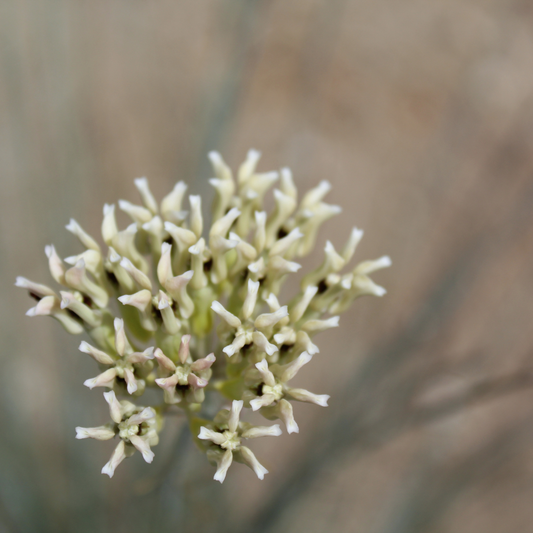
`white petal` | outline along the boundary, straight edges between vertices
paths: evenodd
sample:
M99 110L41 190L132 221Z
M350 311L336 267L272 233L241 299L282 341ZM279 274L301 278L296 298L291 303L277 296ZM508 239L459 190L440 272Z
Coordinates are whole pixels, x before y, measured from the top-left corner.
M91 438L99 440L108 440L114 437L116 432L107 426L101 426L99 427L88 428L80 427L76 427L76 439L82 439Z
M275 402L276 398L273 394L265 394L261 396L250 401L250 405L253 411L256 411L263 407L269 406L270 405Z
M276 311L272 313L268 313L264 314L258 316L254 322L255 327L261 329L267 328L273 326L282 319L288 316L287 306L283 306Z
M149 445L147 441L138 435L130 436L130 441L137 450L142 453L143 459L148 463L152 463L154 456L154 452L152 452Z
M277 352L278 348L276 345L269 343L266 337L263 333L259 331L255 331L252 336L254 344L270 356Z
M241 411L243 407L243 400L233 400L229 418L228 423L229 430L232 432L236 431L239 423L239 419Z
M156 414L153 408L148 407L143 409L140 413L134 414L128 418L127 424L131 425L139 425L148 420L155 418Z
M173 373L176 369L176 367L172 360L165 355L160 348L156 348L154 352L154 357L158 362L160 367L169 371Z
M117 299L124 305L130 305L138 309L143 312L145 312L151 304L152 300L152 293L148 290L144 289L132 295L123 295Z
M304 365L311 361L312 355L304 351L303 353L298 356L295 360L288 364L281 367L280 369L281 371L280 378L283 383L285 383L291 380Z
M40 297L49 296L55 297L56 295L54 291L45 285L39 284L31 281L24 277L18 276L16 279L15 286L17 287L24 288L35 294Z
M269 473L266 468L261 465L253 453L249 448L242 446L240 449L243 458L247 465L251 467L259 479L263 481L265 474Z
M332 328L339 326L339 316L335 316L325 320L313 319L306 322L302 325L302 330L309 333L318 333L326 330Z
M189 357L189 344L191 339L191 335L187 334L188 335L183 335L181 339L179 349L178 356L182 364L185 364Z
M354 275L365 275L381 269L390 267L392 264L391 260L389 256L384 256L376 260L371 260L360 263L354 270Z
M242 310L242 315L244 319L248 319L252 314L255 308L257 297L257 295L260 284L258 281L254 281L250 279L248 281L248 290L247 294Z
M115 368L111 368L99 375L94 378L89 379L84 382L84 385L92 390L95 387L100 387L104 386L112 389L114 380L116 377L117 373Z
M102 364L111 365L115 363L112 357L104 352L92 346L83 340L80 344L79 349L82 352L90 355L94 359L98 362Z
M209 440L218 445L222 444L226 440L224 436L220 433L214 431L202 426L199 433L198 438L202 440Z
M207 369L210 368L215 361L216 359L213 353L212 353L205 357L206 358L199 359L192 363L191 368L192 372L202 371Z
M158 206L156 201L153 195L150 190L147 178L144 177L134 179L134 183L140 194L143 202L146 208L150 210L154 214L156 214L158 210Z
M102 469L101 473L107 475L112 478L117 467L126 457L125 452L125 444L122 440L115 449L109 461Z
M216 472L213 479L223 483L227 473L227 471L232 463L233 457L231 450L226 450L220 461L218 463Z
M227 322L230 326L236 329L240 327L242 324L239 318L234 315L225 309L219 302L215 300L211 305L211 309Z
M242 437L247 439L251 438L255 438L267 436L280 436L282 433L280 426L277 424L270 426L259 426L253 427L247 430L242 433Z
M287 389L286 394L299 401L310 403L321 406L325 407L328 405L327 403L330 397L329 395L320 395L314 394L304 389Z
M122 418L122 408L120 403L117 399L114 391L104 392L104 397L110 408L110 414L113 421L117 424L121 422Z
M124 371L124 378L127 384L127 389L129 394L132 394L136 392L138 388L137 382L135 377L133 373L130 369L125 368Z
M270 370L269 371L268 362L264 359L258 363L254 366L258 369L261 374L264 383L269 386L272 387L276 385L276 382L274 376Z
M279 412L279 417L284 423L286 427L288 434L295 433L299 433L299 428L294 418L292 404L283 398L278 404Z

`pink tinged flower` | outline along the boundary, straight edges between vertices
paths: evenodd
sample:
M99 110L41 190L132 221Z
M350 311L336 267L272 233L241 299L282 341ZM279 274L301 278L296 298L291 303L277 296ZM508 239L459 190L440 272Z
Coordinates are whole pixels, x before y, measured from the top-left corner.
M197 360L191 364L191 371L196 372L203 371L209 369L216 360L215 355L212 353L204 358Z
M126 382L127 386L128 393L131 394L135 393L138 389L138 384L133 372L129 369L128 368L124 368L123 370L124 374L124 378Z
M123 440L121 440L115 449L109 461L102 469L101 473L107 475L112 478L116 469L121 462L126 458L125 451L125 444Z
M56 293L50 288L45 285L33 282L19 275L16 279L15 286L26 289L31 293L41 298L46 296L50 296L55 297Z
M232 451L228 449L224 453L219 461L217 461L217 469L213 479L222 483L225 479L228 470L233 460L233 456Z
M76 439L82 439L91 438L99 440L109 440L115 436L115 431L107 426L101 426L97 427L89 428L80 427L76 427Z
M95 360L99 363L107 365L112 365L116 362L111 356L104 352L92 346L85 341L80 342L79 350L82 352L88 354Z
M107 306L109 300L109 296L104 288L103 288L97 284L88 277L84 260L80 259L75 265L66 271L64 275L65 283L67 286L77 290L90 297L98 307L103 308Z
M139 425L147 421L156 417L156 414L152 407L148 407L143 409L140 413L132 414L128 419L128 425Z
M175 388L178 383L179 379L179 377L177 374L173 374L172 376L164 378L159 378L155 380L156 384L167 391L174 391Z
M55 296L45 296L39 300L39 301L35 307L31 308L26 312L26 316L32 317L37 316L51 316L60 322L69 334L79 334L83 333L84 329L81 323L77 320L70 316L68 312L60 307L60 300Z
M56 282L60 284L65 285L65 269L53 245L49 245L45 247L45 254L47 255L49 262L49 268L53 278Z
M115 379L117 375L117 371L116 368L112 368L105 371L99 375L94 378L88 379L84 381L84 385L89 388L92 389L96 387L106 387L113 388Z
M94 328L102 324L102 316L94 312L91 308L80 301L73 293L66 291L60 291L61 298L60 309L68 309L74 313L88 325L89 327Z
M178 354L179 359L182 364L185 364L189 358L190 353L190 349L189 344L191 339L191 335L183 335L181 339Z
M251 450L245 446L241 446L240 452L244 461L255 473L260 480L263 480L265 475L268 473L267 469L261 465Z
M119 355L122 356L132 353L133 351L126 336L123 319L116 318L114 319L115 337L115 347Z
M188 383L193 389L197 389L204 388L208 385L208 381L205 379L199 377L192 373L189 373L187 377Z
M128 362L134 364L142 364L154 359L154 347L150 347L141 352L134 352L128 355L127 358Z
M156 348L154 352L154 357L158 362L159 366L163 369L173 373L176 371L176 365L164 354L160 348Z

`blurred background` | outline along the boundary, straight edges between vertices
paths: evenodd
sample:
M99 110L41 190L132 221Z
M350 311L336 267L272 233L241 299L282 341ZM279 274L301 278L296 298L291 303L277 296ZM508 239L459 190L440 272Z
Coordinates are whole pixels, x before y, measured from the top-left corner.
M194 0L101 0L81 1L20 0L0 2L0 276L0 336L0 532L204 532L475 533L530 532L533 519L533 353L533 5L530 0ZM327 178L334 186L326 201L344 206L343 213L323 228L317 250L305 265L321 261L326 238L341 246L353 225L366 229L356 257L361 260L390 254L394 267L373 276L389 293L382 299L361 299L341 320L341 327L316 338L322 352L298 376L300 385L331 397L329 409L297 404L300 434L256 441L253 449L271 472L262 483L243 465L233 466L223 487L211 480L214 470L180 431L180 420L169 420L153 465L146 465L138 454L121 466L112 480L98 473L110 455L113 444L75 440L74 426L98 426L108 413L102 398L81 384L96 372L91 360L76 350L81 338L68 336L56 322L23 316L32 301L13 285L17 275L50 284L43 246L54 242L61 257L78 253L79 245L64 227L72 216L92 235L99 235L103 202L138 201L132 179L146 175L159 199L180 179L189 183L191 192L211 197L207 179L213 175L205 154L216 148L235 169L251 146L262 151L261 171L291 166L300 192Z

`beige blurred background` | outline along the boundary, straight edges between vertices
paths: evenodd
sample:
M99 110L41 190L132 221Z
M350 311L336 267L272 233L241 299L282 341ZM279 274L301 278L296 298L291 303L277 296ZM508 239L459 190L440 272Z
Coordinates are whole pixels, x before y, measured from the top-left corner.
M188 0L6 0L0 3L0 225L1 229L0 532L136 532L311 533L527 533L533 522L533 208L533 5L530 0ZM311 390L332 395L329 409L297 405L300 434L254 443L254 449L271 472L261 483L242 465L232 469L223 487L211 480L213 470L179 431L180 420L170 420L152 466L136 456L125 463L111 481L99 473L113 444L74 440L75 425L98 425L107 412L101 396L81 385L96 369L77 349L80 339L70 337L53 321L23 316L32 301L13 285L16 275L50 283L43 247L53 242L62 256L78 253L78 244L63 226L74 216L92 235L98 235L103 203L138 199L131 180L146 174L159 198L182 178L192 191L209 196L207 150L218 149L235 169L251 146L262 151L261 171L290 166L301 190L327 178L334 186L327 200L344 206L343 214L325 226L312 261L320 261L326 237L340 246L353 225L366 229L358 259L391 255L394 267L374 276L389 292L384 299L362 299L341 320L341 328L316 338L322 351L298 378Z

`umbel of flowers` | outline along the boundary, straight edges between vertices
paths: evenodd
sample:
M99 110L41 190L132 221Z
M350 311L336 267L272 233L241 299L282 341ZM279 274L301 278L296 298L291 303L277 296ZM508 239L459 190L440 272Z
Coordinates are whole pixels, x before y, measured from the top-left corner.
M124 459L138 450L146 462L152 462L166 412L178 409L185 413L195 441L217 468L214 478L222 483L233 459L248 465L261 480L267 472L244 442L254 438L281 435L280 425L255 426L241 420L242 409L254 410L268 420L280 420L288 433L299 432L292 405L296 400L326 407L329 396L291 386L292 377L320 351L313 339L320 332L339 325L339 317L359 296L386 294L368 275L391 264L387 256L348 267L364 232L354 227L341 250L326 242L323 263L303 276L299 293L287 302L283 288L287 278L300 269L299 259L313 251L321 224L340 212L340 207L323 202L331 186L326 180L300 197L289 169L263 173L255 169L261 154L252 149L235 176L217 152L209 153L216 177L209 180L215 191L210 227L204 221L200 196L185 197L187 186L182 181L158 204L144 177L135 180L143 205L121 200L117 204L133 221L125 230L117 227L114 204L103 206L102 244L86 233L74 219L65 227L79 239L84 251L61 260L52 245L45 248L52 277L63 288L59 291L19 276L15 285L27 289L37 304L27 312L27 316L51 315L71 334L86 334L90 340L81 342L79 349L96 360L100 373L84 382L85 387L109 389L103 395L110 408L110 421L101 427L76 427L77 438L119 439L110 460L101 471L111 477ZM264 196L273 187L274 208L268 213L264 210ZM157 392L149 397L161 399L149 406L141 398L149 388Z

